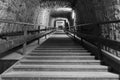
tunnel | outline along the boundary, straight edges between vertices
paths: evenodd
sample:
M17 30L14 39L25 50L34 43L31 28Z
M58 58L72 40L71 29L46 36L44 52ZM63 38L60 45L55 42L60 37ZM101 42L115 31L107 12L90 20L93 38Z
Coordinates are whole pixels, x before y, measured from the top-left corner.
M120 80L120 41L120 0L0 0L0 80Z

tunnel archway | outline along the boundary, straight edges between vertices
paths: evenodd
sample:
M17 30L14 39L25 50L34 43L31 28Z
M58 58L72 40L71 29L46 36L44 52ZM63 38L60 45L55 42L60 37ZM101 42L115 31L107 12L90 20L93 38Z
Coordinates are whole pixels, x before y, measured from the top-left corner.
M61 29L69 29L70 27L70 23L68 19L66 18L56 18L54 21L54 27L58 28L56 27L59 27L55 24L59 21L62 21L63 23L62 27L64 27Z

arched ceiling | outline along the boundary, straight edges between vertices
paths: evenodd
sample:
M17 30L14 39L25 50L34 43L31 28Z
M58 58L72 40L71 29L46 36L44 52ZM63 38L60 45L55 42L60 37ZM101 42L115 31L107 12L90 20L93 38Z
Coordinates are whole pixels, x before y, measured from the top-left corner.
M22 0L24 1L28 4L27 7L32 8L30 7L40 6L40 8L46 8L52 10L51 12L51 16L54 17L63 17L67 18L71 16L71 12L69 11L57 11L54 9L61 8L73 8L77 1L78 0Z
M20 0L26 3L27 5L28 3L28 7L31 7L40 5L40 7L47 8L51 8L52 6L52 8L56 6L57 7L74 7L77 1L78 0Z
M52 17L62 17L67 18L71 16L71 12L67 11L52 11L51 14Z
M45 9L47 13L45 14L49 13L50 14L50 18L58 18L56 17L67 18L70 22L71 20L72 9L77 1L78 0L22 0L26 2L28 8L31 10L32 7L35 7L32 9L36 9L36 6L41 8L38 9L38 13L40 11L39 15L40 13L41 15L44 11ZM56 10L59 8L71 8L71 11L63 10Z
M56 6L61 7L59 6L64 7L74 7L77 1L78 0L39 0L39 1L41 5L39 6L44 7L54 7Z
M50 11L50 16L54 18L60 17L63 18L68 18L66 19L71 20L72 11L73 6L74 6L77 0L42 0L38 1L40 2L40 7L49 9ZM60 8L63 8L62 10L56 10ZM66 8L71 9L71 10L68 10L64 8Z

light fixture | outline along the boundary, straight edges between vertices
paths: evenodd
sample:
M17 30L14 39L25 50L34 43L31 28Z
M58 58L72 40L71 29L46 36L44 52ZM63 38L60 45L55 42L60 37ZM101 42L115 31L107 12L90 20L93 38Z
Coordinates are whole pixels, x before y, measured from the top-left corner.
M72 12L72 19L74 19L76 15L74 9Z
M72 8L57 8L56 11L72 11Z

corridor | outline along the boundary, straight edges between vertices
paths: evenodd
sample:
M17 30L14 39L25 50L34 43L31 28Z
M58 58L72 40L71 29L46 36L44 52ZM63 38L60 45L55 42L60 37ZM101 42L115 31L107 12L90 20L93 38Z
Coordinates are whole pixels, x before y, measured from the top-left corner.
M96 60L94 55L93 55L81 45L73 41L74 40L67 35L66 35L64 31L60 30L53 33L51 37L46 40L46 41L36 48L31 52L27 54L10 68L1 75L2 79L3 80L118 80L119 78L120 77L116 74L109 72L108 71L108 67L104 65L101 65L101 64L100 60Z
M0 0L0 80L120 80L120 0Z

